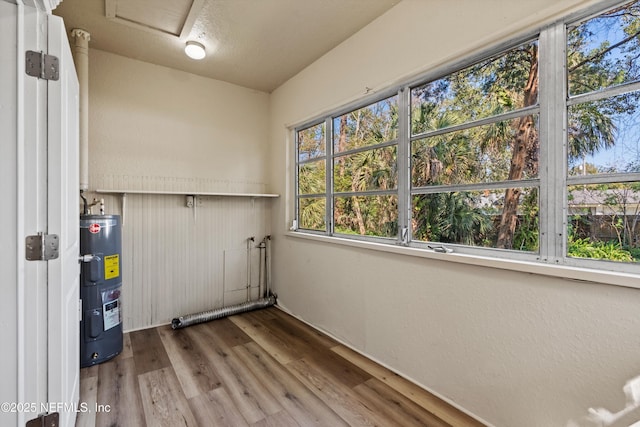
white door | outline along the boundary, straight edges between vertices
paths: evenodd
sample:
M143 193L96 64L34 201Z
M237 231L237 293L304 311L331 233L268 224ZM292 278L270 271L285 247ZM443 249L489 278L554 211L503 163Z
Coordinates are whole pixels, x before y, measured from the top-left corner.
M48 19L48 54L57 57L59 61L59 81L48 81L48 233L60 236L59 258L49 261L48 284L48 402L63 402L60 408L60 426L74 426L76 413L73 405L79 402L79 262L79 189L78 118L79 86L65 29L61 18L50 15Z
M5 405L0 412L0 426L23 426L43 412L60 412L60 426L70 427L74 425L78 400L79 354L78 226L77 101L78 86L64 30L60 20L32 7L0 0L0 163L0 179L4 203L0 211L0 258L3 271L3 296L0 300L0 379L0 400ZM27 261L25 254L25 237L39 233L58 234L60 243L59 258L51 261ZM25 51L46 52L60 59L60 80L51 81L25 75Z
M47 104L48 81L26 75L25 51L46 51L47 33L46 14L39 12L34 8L20 5L11 5L15 9L16 23L16 42L12 52L7 52L13 59L16 72L14 78L16 99L14 107L16 112L15 130L16 136L14 142L17 154L14 159L16 171L16 206L15 211L17 250L16 310L17 350L16 355L17 387L15 403L28 403L29 407L15 413L17 423L8 425L24 426L26 422L47 409L48 397L48 372L47 341L48 291L47 287L48 261L27 261L25 255L25 237L48 231L47 216Z
M0 264L6 275L2 285L3 295L0 299L0 340L7 351L0 351L0 402L16 403L26 398L31 401L38 398L38 384L26 376L23 368L18 363L18 359L24 359L25 355L24 347L25 325L24 314L19 307L24 305L26 276L37 274L34 268L29 269L24 263L24 237L27 226L23 217L18 222L18 212L24 212L24 202L23 198L25 183L21 176L24 163L24 131L18 132L17 124L20 116L18 109L18 88L20 84L18 65L17 37L19 24L18 5L0 1L0 98L0 185L5 203L0 210ZM20 415L15 411L2 410L0 414L0 425L13 426L18 425L18 419L24 419L24 415ZM27 386L32 390L37 390L30 394L24 393ZM28 288L37 294L37 286ZM36 351L38 338L34 340Z

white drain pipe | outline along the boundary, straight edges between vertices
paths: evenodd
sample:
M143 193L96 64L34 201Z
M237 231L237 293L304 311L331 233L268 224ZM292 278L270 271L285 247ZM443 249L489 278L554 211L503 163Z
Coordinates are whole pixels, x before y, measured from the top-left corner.
M210 310L198 313L182 316L172 319L171 325L173 329L179 329L196 324L210 321L241 313L269 307L276 304L276 295L272 295L270 291L270 274L268 269L264 275L266 283L266 290L264 295L260 295L258 300L250 300L250 296L249 292L251 283L249 279L247 283L247 301L239 304ZM270 268L267 260L270 260L270 244L271 236L267 236L262 240L261 246L264 242L265 256L265 269ZM247 261L247 272L250 279L251 273L251 258L250 254L251 248L251 243L255 241L254 237L247 238L247 250L248 254Z
M88 93L89 95L89 47L90 33L84 30L76 28L71 31L71 37L73 41L72 51L79 83L79 177L80 191L86 191L89 187L89 175L88 168L89 162L88 151L89 140L88 136L89 118L88 112L89 100Z
M251 281L252 269L251 267L252 263L251 254L252 244L255 240L254 236L247 239L247 282L246 287L247 293L246 302L251 302Z

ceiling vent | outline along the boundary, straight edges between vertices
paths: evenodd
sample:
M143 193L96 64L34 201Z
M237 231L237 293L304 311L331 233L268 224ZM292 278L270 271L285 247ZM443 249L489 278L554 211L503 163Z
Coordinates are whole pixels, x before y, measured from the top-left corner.
M203 5L205 0L105 0L105 15L108 19L143 30L183 38L187 38Z

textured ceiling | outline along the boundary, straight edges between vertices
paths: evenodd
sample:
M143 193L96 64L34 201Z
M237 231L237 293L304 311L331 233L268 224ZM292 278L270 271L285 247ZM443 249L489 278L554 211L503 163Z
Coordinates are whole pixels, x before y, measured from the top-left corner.
M81 28L91 33L90 48L102 50L128 57L263 91L270 92L389 9L401 0L185 0L192 14L185 18L186 10L181 11L178 19L170 0L64 0L53 13L64 18L66 29ZM204 60L196 61L185 56L183 48L187 40L195 40L205 45L208 54Z

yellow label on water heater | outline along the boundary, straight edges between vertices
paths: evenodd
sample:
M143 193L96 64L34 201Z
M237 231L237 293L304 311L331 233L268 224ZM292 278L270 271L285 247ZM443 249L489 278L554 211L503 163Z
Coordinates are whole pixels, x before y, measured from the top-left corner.
M105 280L113 279L119 276L119 253L114 255L109 255L104 257L104 272Z

